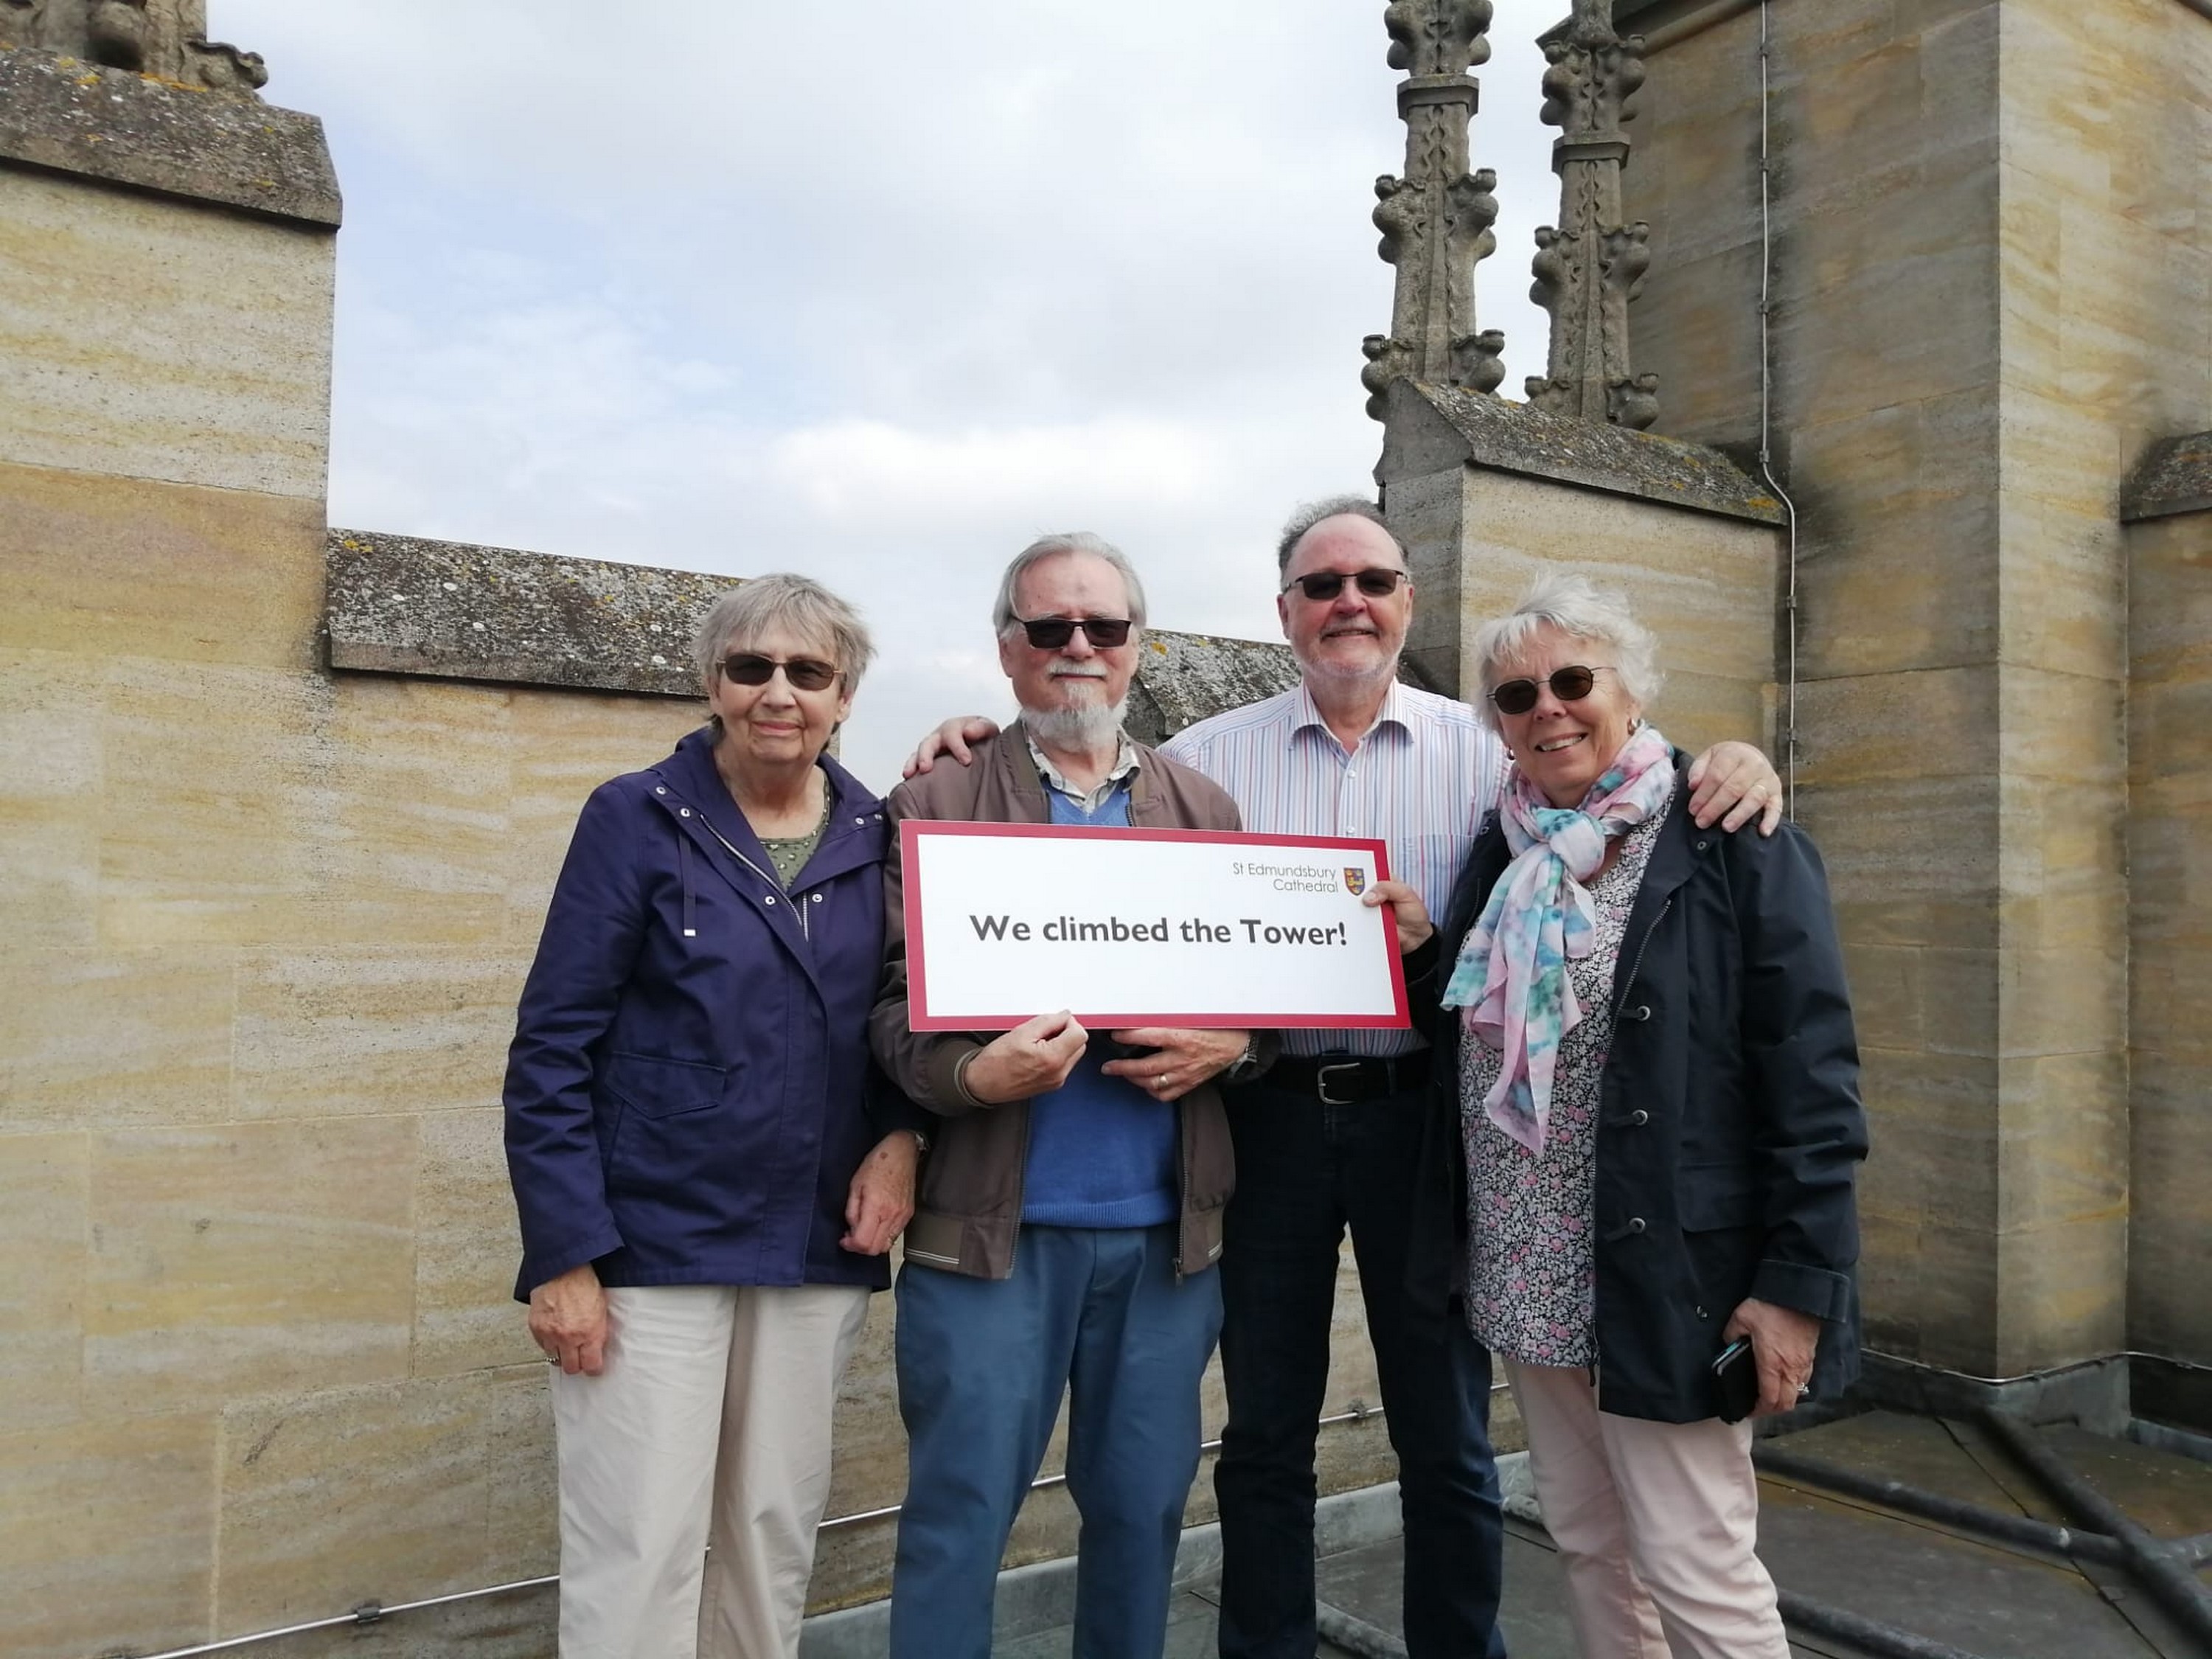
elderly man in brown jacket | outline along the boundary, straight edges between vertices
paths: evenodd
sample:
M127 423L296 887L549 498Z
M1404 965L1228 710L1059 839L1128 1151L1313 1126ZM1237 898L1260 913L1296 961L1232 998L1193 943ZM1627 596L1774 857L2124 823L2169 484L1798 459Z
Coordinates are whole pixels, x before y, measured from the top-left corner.
M891 1659L988 1659L996 1571L1010 1529L1069 1393L1068 1486L1080 1514L1075 1650L1093 1659L1154 1659L1162 1650L1181 1516L1200 1454L1199 1382L1220 1328L1218 1258L1233 1164L1216 1076L1256 1066L1251 1034L1151 1028L1091 1034L1066 1011L1042 1013L995 1037L908 1029L902 883L896 858L886 872L887 969L870 1030L874 1055L911 1100L937 1115L896 1290L898 1380L910 1460L892 1589ZM1080 532L1042 538L1015 558L1003 579L994 622L1022 719L977 750L975 763L914 778L890 798L892 818L1237 830L1237 808L1217 785L1127 739L1121 722L1145 611L1141 586L1125 558L1098 538Z

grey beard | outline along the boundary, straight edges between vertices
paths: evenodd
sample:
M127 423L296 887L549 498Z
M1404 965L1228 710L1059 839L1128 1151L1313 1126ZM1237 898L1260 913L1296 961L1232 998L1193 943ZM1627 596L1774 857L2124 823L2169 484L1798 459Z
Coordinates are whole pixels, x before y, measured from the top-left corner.
M1024 708L1021 713L1024 726L1039 742L1048 746L1085 750L1106 748L1118 740L1127 702L1125 699L1109 707L1085 704L1061 709L1041 711Z
M1403 653L1402 649L1376 668L1363 672L1351 672L1308 662L1301 659L1299 664L1302 672L1313 678L1345 683L1358 683L1381 685L1397 678Z

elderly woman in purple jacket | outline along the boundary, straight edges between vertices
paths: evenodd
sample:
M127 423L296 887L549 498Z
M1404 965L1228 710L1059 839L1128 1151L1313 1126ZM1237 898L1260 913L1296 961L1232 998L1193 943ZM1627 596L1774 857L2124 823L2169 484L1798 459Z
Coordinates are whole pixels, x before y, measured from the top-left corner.
M701 624L696 653L712 718L656 766L603 784L584 805L522 998L506 1082L507 1145L525 1252L516 1292L554 1371L562 1540L560 1646L564 1659L658 1659L696 1648L703 1659L759 1659L795 1653L817 1525L828 1495L830 1407L872 1291L888 1285L885 1252L910 1213L919 1139L891 1091L870 1087L866 1029L880 974L885 823L878 799L824 753L872 649L852 608L805 577L770 574L726 595Z

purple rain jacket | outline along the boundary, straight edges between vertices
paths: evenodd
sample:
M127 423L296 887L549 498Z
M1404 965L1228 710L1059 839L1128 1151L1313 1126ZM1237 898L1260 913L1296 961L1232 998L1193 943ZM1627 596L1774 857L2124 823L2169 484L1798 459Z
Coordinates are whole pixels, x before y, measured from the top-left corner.
M505 1083L506 1146L524 1245L517 1296L586 1261L607 1285L889 1284L887 1261L842 1250L846 1197L854 1171L882 1133L920 1116L871 1073L866 1028L878 986L883 946L882 868L890 837L880 800L826 756L830 804L819 847L787 894L713 765L713 728L701 727L656 767L602 784L582 809L521 999Z

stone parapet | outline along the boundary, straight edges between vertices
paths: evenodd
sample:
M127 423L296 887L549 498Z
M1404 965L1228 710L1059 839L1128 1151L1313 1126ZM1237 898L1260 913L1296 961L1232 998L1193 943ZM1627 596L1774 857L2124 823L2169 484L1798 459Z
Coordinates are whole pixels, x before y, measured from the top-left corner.
M1522 475L1768 526L1784 522L1783 504L1721 452L1698 444L1545 412L1501 398L1401 380L1391 386L1384 454L1376 476L1386 480L1440 472L1459 464Z
M280 219L334 228L341 222L341 198L321 125L314 117L177 82L28 47L0 48L0 160L175 197L214 203Z
M1156 744L1205 719L1280 693L1298 684L1299 671L1288 645L1148 629L1143 636L1127 721L1130 732L1141 741Z
M693 629L713 601L740 583L738 578L354 530L331 529L326 544L328 662L333 669L692 697L701 690L690 654Z
M2121 493L2123 521L2134 522L2159 517L2212 510L2212 431L2166 439L2154 446Z

